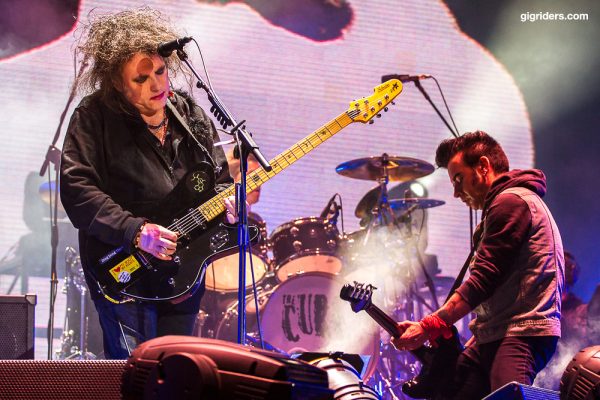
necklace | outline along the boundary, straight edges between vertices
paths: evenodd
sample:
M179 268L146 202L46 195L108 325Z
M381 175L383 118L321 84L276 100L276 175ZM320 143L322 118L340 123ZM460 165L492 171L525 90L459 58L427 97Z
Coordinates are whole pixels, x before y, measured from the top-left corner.
M165 124L167 120L166 112L165 115L162 121L157 125L147 124L147 127L151 130L156 130L160 128L165 125Z
M164 115L163 119L158 125L146 124L148 129L152 132L152 134L158 138L162 146L164 143L167 133L168 119L167 114L165 109L164 111Z
M165 115L165 119L162 124L163 129L161 129L161 133L158 137L159 132L158 130L155 134L159 140L162 146L164 144L167 134L168 120Z

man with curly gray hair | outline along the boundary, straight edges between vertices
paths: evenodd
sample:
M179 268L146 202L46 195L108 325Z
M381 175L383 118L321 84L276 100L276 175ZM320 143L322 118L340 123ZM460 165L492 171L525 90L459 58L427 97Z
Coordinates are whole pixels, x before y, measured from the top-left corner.
M87 282L98 313L102 328L106 358L126 358L134 347L145 340L168 334L191 335L204 288L204 283L187 299L177 304L135 301L118 304L110 301L97 283L91 265L98 260L99 251L107 246L119 247L128 253L139 250L159 260L171 261L177 247L178 233L152 221L151 209L168 195L197 163L208 163L212 168L216 185L224 185L232 182L223 150L212 145L219 140L215 126L204 111L186 93L171 91L169 75L179 69L179 61L175 55L164 58L157 54L158 45L179 36L160 13L146 7L103 16L91 16L78 45L87 69L75 83L77 90L86 94L72 115L64 143L61 170L61 199L69 217L79 233L81 259ZM229 221L236 220L231 201L226 199ZM156 288L149 285L143 288L144 296L153 298Z

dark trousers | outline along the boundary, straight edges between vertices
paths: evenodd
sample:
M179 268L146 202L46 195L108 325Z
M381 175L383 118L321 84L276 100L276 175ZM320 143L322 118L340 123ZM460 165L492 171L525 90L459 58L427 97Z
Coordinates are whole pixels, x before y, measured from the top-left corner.
M556 349L558 337L552 336L542 336L538 337L507 337L500 340L484 344L474 344L465 349L458 360L454 376L451 393L447 398L465 400L479 400L499 388L510 382L515 381L527 385L531 385L538 372L546 366Z
M106 359L125 359L129 356L133 349L143 342L156 337L168 335L191 335L193 331L200 305L200 301L204 292L204 284L192 296L179 304L172 304L168 302L155 303L133 302L121 304L115 304L102 297L94 300L103 334L104 353Z

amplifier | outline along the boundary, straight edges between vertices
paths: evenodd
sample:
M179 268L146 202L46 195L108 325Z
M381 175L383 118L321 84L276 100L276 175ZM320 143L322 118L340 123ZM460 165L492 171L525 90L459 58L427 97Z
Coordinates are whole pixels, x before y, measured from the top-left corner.
M0 360L17 359L34 359L34 323L35 307L37 298L35 294L29 294L25 295L0 295Z

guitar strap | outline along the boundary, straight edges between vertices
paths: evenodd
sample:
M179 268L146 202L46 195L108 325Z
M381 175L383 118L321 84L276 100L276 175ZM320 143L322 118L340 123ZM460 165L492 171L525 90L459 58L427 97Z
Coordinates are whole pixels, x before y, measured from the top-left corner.
M484 221L482 220L475 230L474 237L473 246L460 272L454 282L452 286L444 303L445 304L455 292L462 283L469 266L474 255L477 247L482 237L483 232L483 227Z
M454 282L444 303L445 304L450 298L462 283L464 279L464 277L469 266L473 256L475 252L475 248L473 247L470 252L470 253L465 262L460 272Z
M200 142L192 132L190 128L184 119L176 108L169 99L167 99L166 106L176 118L181 125L188 134L196 143L209 160L213 166L213 167L218 168L218 166L213 159L210 153Z

